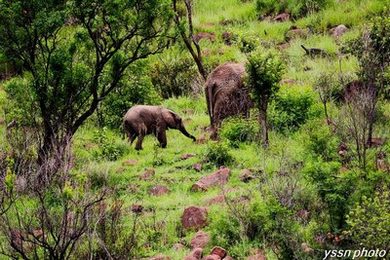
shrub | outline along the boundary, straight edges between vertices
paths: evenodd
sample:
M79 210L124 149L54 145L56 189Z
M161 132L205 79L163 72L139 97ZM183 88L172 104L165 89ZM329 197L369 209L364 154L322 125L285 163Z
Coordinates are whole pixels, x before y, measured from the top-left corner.
M324 124L323 120L317 119L309 122L302 128L302 132L305 133L303 137L302 143L305 143L305 148L309 151L306 153L314 157L319 157L325 161L329 161L336 160L338 156L337 152L339 141L336 135L331 132L330 126Z
M358 246L363 245L369 248L379 248L385 250L389 250L390 248L389 242L390 226L390 214L389 210L390 206L390 190L385 186L383 186L383 190L376 192L373 198L367 198L364 195L361 202L356 204L347 216L348 231L347 232L348 237L352 239Z
M240 118L232 118L224 121L220 133L221 137L228 140L230 146L237 148L241 142L248 142L254 140L256 136L258 126L256 122L250 121Z
M116 129L120 127L122 122L123 117L127 110L134 105L139 104L155 104L160 102L160 99L152 84L151 80L147 74L148 67L146 63L140 62L131 67L119 84L120 86L110 93L103 102L102 102L98 111L98 118L101 125Z
M113 136L110 136L108 131L107 128L102 128L102 129L95 132L94 141L99 145L100 149L96 152L95 151L95 156L99 159L109 160L110 161L114 161L118 159L124 155L129 150L129 146L115 141Z
M172 97L177 97L190 94L194 92L199 92L199 89L193 89L194 82L198 74L197 70L192 59L186 55L174 53L172 54L174 55L165 57L153 63L151 66L149 74L152 82L154 86L157 90L161 97L165 99Z
M275 98L270 107L269 112L270 123L273 129L280 131L293 130L297 130L299 126L303 124L312 116L319 116L321 112L318 108L314 107L315 101L315 96L314 92L308 89L292 88L282 88L278 93Z
M229 148L223 143L220 143L216 142L214 143L210 143L207 148L205 152L204 158L206 162L212 163L216 165L217 167L226 165L232 162L233 158L229 152Z
M309 13L316 12L322 9L332 2L329 0L281 0L283 1L275 0L256 0L256 9L260 15L265 15L276 14L282 12L287 12L291 14L295 18L304 16Z

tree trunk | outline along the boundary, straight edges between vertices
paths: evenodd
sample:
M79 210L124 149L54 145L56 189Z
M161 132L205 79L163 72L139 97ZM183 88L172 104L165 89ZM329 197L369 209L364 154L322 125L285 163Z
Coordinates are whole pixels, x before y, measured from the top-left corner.
M261 132L262 144L264 148L267 148L269 145L268 131L267 118L267 110L266 106L264 106L259 108L259 121L261 128Z

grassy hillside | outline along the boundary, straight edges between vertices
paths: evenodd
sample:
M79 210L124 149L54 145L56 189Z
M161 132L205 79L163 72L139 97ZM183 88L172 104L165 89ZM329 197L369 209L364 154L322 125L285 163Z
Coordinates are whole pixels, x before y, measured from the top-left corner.
M268 149L263 149L257 137L258 128L256 108L251 111L252 116L243 128L253 128L247 141L232 143L228 131L235 133L234 123L223 124L221 139L217 143L209 139L209 119L203 93L162 100L161 104L177 112L182 117L188 131L199 139L196 144L176 130L168 130L168 145L166 149L161 149L153 136L146 136L142 151L137 151L125 140L120 126L112 128L97 126L97 117L93 118L77 132L72 149L73 159L72 178L69 182L76 182L86 179L90 182L89 191L97 195L107 189L112 196L106 202L108 208L114 212L114 205L121 204L121 219L111 231L120 238L109 249L114 251L127 250L133 259L148 258L159 255L181 260L191 252L190 243L196 232L182 228L181 219L184 209L190 206L206 207L208 211L208 225L202 229L212 238L203 251L206 256L214 246L223 246L234 259L245 259L260 249L267 259L287 259L292 256L298 259L322 259L325 249L355 248L357 244L350 232L352 224L341 226L348 214L364 196L372 197L379 187L388 192L389 174L376 168L376 157L379 152L390 153L389 131L390 127L390 105L385 99L378 102L379 118L374 130L374 137L387 139L383 145L368 150L368 171L359 170L353 157L346 165L339 154L342 138L326 124L319 96L314 87L316 81L324 73L350 75L350 80L356 79L359 65L356 57L342 53L342 46L351 39L355 39L374 17L380 13L387 2L382 0L337 0L317 12L283 22L276 22L269 18L261 20L254 1L232 0L194 0L194 23L196 32L207 32L215 35L215 41L203 39L200 43L208 71L225 61L246 62L247 54L245 48L259 48L263 50L275 50L282 58L286 68L278 97L287 104L285 110L278 108L275 102L270 107L270 145ZM191 191L192 185L201 178L218 170L220 166L215 159L215 153L221 153L222 159L232 158L221 163L231 170L228 183L199 192ZM151 63L171 57L179 60L188 55L181 47L174 47L159 56L150 59ZM343 115L339 104L332 101L329 106L331 116L336 125L342 125ZM325 50L330 56L314 58L306 55L301 45ZM277 125L289 120L295 121L301 115L305 117L296 129L279 129ZM341 24L347 25L348 31L338 39L329 34L329 29ZM157 185L165 186L170 191L160 196L151 195L150 190ZM239 179L244 168L251 170L253 179L247 183ZM304 30L306 34L287 39L292 26ZM0 113L0 135L5 136L5 113ZM0 86L0 107L6 108L7 96ZM223 37L224 32L231 36L232 45L225 45ZM143 205L143 211L139 214L132 211L133 205ZM87 251L87 241L80 243L81 252ZM155 172L151 177L143 177L144 172ZM180 250L174 247L179 243L184 246ZM194 164L202 165L200 170L195 169ZM188 160L181 157L190 154ZM126 249L127 242L132 245ZM245 124L240 121L235 125Z

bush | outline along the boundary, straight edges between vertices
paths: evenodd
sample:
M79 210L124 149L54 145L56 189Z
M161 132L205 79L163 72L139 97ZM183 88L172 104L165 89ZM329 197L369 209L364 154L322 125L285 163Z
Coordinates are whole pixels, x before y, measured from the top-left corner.
M297 130L299 126L303 124L312 116L320 116L321 111L318 107L314 107L315 101L315 93L309 89L291 88L282 88L277 94L274 100L271 104L269 111L269 118L270 124L272 128L278 131Z
M134 105L139 104L156 104L160 103L160 99L148 75L147 74L148 66L145 62L140 62L130 68L127 73L119 84L120 86L110 93L103 102L102 102L98 111L98 118L101 125L116 129L121 126L123 117L127 110Z
M14 119L20 126L33 126L38 122L39 114L37 111L39 111L39 106L34 95L32 88L32 81L31 77L27 73L22 77L16 77L11 79L4 84L4 88L6 95L4 102L4 110L6 117L6 121L10 122Z
M192 59L186 55L175 53L171 56L164 57L158 61L154 62L151 66L149 74L150 74L151 80L154 86L157 90L161 97L165 99L173 97L177 97L190 94L194 92L199 92L199 89L195 89L193 88L198 72L196 68Z
M322 9L332 2L329 0L281 0L283 1L275 0L256 0L256 9L260 15L264 15L277 14L283 12L289 12L292 16L296 18L304 16L309 13L316 12Z
M204 156L204 160L207 162L215 164L217 167L226 165L232 162L233 158L229 152L229 149L225 144L216 142L214 143L210 143L207 148Z
M97 131L96 130L94 138L95 142L99 145L100 149L99 150L95 152L95 157L97 157L97 159L101 159L105 160L114 161L118 159L123 156L123 155L129 151L129 146L115 141L113 136L110 136L108 130L105 128L102 129Z
M224 121L220 133L221 137L228 140L229 145L233 147L238 148L239 144L243 142L249 142L254 140L258 131L258 126L257 122L250 121L240 118L231 118Z
M376 192L374 197L372 198L363 197L361 202L356 204L352 210L349 213L347 217L347 223L349 227L347 233L348 237L350 238L359 246L363 245L371 249L378 248L385 250L389 250L390 248L389 242L390 226L390 214L389 210L390 206L390 190L385 186L383 186L383 190Z
M330 127L324 123L322 119L317 119L309 122L301 129L304 134L302 142L305 146L305 148L309 151L306 153L316 158L319 157L323 160L328 161L336 160L339 158L337 153L339 141L336 135L332 133Z

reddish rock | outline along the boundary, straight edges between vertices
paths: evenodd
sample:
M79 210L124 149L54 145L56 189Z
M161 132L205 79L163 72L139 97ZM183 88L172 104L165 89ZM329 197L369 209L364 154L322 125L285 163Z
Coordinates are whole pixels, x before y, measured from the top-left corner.
M206 204L210 206L211 205L223 203L225 202L225 198L224 195L220 194L222 195L218 195L210 199L206 200Z
M209 255L204 258L204 260L221 260L222 259L219 255L211 254L213 255Z
M248 169L243 169L245 170L242 170L239 176L239 178L242 182L246 182L245 183L250 181L254 179L255 177L252 172L252 171Z
M192 229L199 230L199 229L204 227L207 225L207 221L208 213L206 208L200 207L192 206L190 207L185 209L181 218L181 220L182 224L185 229Z
M166 187L162 185L157 185L153 187L149 190L149 193L154 196L161 196L166 194L169 193L169 189Z
M222 33L222 38L226 46L227 45L229 46L233 44L233 34L229 32L226 31Z
M139 178L142 180L150 180L154 177L155 173L155 170L152 168L148 169L147 168L144 172L144 173L141 174Z
M142 213L142 212L144 208L142 205L138 204L133 204L131 207L131 211L134 213L138 214Z
M176 243L173 245L173 249L176 251L180 251L184 249L186 247L182 244L180 243Z
M290 15L287 13L283 13L279 14L272 19L275 21L280 22L284 22L289 20L290 19Z
M230 256L225 256L227 257L223 258L223 260L235 260Z
M221 186L227 183L230 173L230 169L228 168L220 168L219 170L210 175L202 177L199 181L194 184L191 189L193 191L204 191L213 186L217 186L217 185Z
M35 231L34 229L32 233L33 237L38 238L42 237L44 233L42 229L36 229Z
M330 30L331 35L336 38L338 38L344 34L348 31L348 29L345 25L341 24L342 25L339 25L331 29Z
M206 143L206 138L205 134L201 134L196 140L196 144L202 144Z
M378 153L376 157L376 167L378 171L389 172L390 172L390 165L387 163L386 158L386 153L382 151Z
M254 254L250 256L246 259L249 260L266 260L266 259L265 255L263 251L259 249L256 250L252 253Z
M201 32L198 33L193 36L194 41L197 42L201 42L199 41L205 39L210 41L213 42L215 41L215 33Z
M203 253L203 249L201 248L196 248L190 253L191 254L187 256L183 259L186 260L198 260L202 259Z
M310 247L309 246L307 243L302 243L301 246L302 251L308 254L310 254L314 252L314 250Z
M224 258L227 254L227 252L224 248L217 246L215 246L211 251L210 255L216 255L220 257L220 258Z
M373 137L370 144L368 145L371 147L379 147L384 145L386 141L386 139L384 138L375 138Z
M286 40L290 41L290 40L298 38L306 38L308 35L308 31L307 29L303 29L295 28L290 30L285 34Z
M195 154L189 153L187 154L183 154L180 158L182 159L180 160L185 160L195 156Z
M284 79L279 83L286 85L291 85L297 83L297 81L293 79Z
M283 44L278 44L277 46L279 50L284 50L290 47L290 44L288 43L281 43Z
M200 172L202 169L202 164L198 163L197 163L193 165L193 169L198 172Z
M192 239L190 243L192 249L199 248L203 248L209 243L210 239L209 235L203 231L198 231Z
M121 164L124 166L133 166L137 164L138 162L139 161L132 159L130 159L125 161Z
M307 221L309 219L310 213L310 212L304 209L300 210L296 213L297 217L304 221Z

